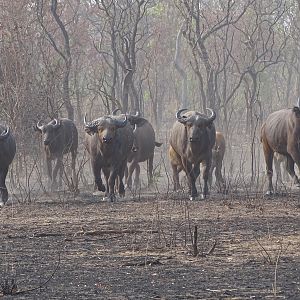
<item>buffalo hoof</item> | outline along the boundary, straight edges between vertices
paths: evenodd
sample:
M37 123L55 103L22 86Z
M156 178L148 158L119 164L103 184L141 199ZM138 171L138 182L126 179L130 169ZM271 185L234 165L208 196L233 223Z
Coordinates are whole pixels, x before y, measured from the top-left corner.
M206 199L206 195L202 194L200 196L200 200L205 200Z
M2 201L0 201L0 207L1 209L4 205L4 202Z
M99 187L98 185L98 191L103 192L107 191L106 190L106 189L104 185L100 185Z
M273 195L273 191L272 190L268 190L266 193L267 196L269 196Z
M116 196L114 195L111 195L103 197L103 201L111 202L115 202L116 200Z
M200 196L190 196L190 200L193 201L202 200L206 199L206 196L203 194L198 195Z

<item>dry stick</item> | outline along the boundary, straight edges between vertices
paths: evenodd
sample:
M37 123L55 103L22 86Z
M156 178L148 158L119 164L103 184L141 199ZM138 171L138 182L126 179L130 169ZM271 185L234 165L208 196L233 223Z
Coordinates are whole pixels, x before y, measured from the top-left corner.
M197 245L198 233L197 226L196 224L194 228L193 239L193 255L195 258L198 254L198 249Z
M279 259L282 249L282 247L278 253L275 264L274 276L274 280L273 289L274 297L278 296L277 295L277 271Z
M80 231L75 233L74 236L81 235L89 235L94 236L98 235L111 234L124 234L129 233L127 234L142 233L158 233L158 231L156 230L140 230L126 229L124 230L104 230L86 231Z
M37 287L36 287L29 289L18 291L14 292L13 295L17 295L26 293L34 291L42 288L46 286L54 276L58 269L60 265L61 259L60 254L62 253L60 252L59 251L58 258L58 262L56 267L48 279Z
M268 261L271 265L273 263L272 260L272 259L268 252L258 240L256 237L254 237L256 241L266 254L268 258L267 262ZM265 259L267 258L263 255Z
M217 243L217 240L215 240L215 241L211 248L207 253L206 255L211 255L214 251L216 247Z

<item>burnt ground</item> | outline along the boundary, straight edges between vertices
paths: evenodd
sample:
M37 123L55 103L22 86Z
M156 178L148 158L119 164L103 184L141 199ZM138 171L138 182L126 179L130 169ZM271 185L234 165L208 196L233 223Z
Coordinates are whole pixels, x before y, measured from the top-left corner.
M102 202L100 196L93 195L89 192L82 193L74 198L68 193L60 193L35 195L31 203L22 204L15 201L4 207L1 211L0 271L2 284L8 279L7 288L11 288L11 279L15 279L16 285L13 296L3 296L6 299L251 299L279 298L284 299L300 299L300 201L297 195L286 195L267 198L257 195L235 194L228 196L215 193L205 201L189 201L181 194L150 193L113 203ZM198 230L197 246L191 241L196 225Z

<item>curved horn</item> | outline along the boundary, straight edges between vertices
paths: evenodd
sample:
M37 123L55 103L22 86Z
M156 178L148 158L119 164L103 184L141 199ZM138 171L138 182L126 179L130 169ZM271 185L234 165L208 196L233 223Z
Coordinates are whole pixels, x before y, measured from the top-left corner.
M125 119L123 121L117 120L115 119L114 121L115 125L119 128L125 127L127 123L128 119L127 120L127 116L125 113Z
M116 108L116 109L112 111L112 115L116 115L118 111L121 111L120 108Z
M42 131L44 126L42 125L41 124L41 120L39 120L36 125L36 128L40 131Z
M300 97L298 97L297 105L300 109Z
M137 130L137 124L134 124L133 132L134 134Z
M58 121L56 118L52 121L54 121L53 128L56 129L60 127L61 123L62 122Z
M175 117L176 115L176 118L179 122L184 124L186 123L188 118L186 117L182 117L181 114L182 112L188 110L184 108L185 109L181 109L177 111Z
M140 112L138 111L135 112L137 113L133 116L136 117L140 117Z
M85 113L84 120L84 126L87 128L91 128L89 129L96 127L98 125L96 121L87 122L86 116L88 115Z
M10 127L8 125L5 130L1 133L0 138L0 140L2 140L6 139L9 135L10 131Z
M86 118L87 114L85 112L84 119L84 123L85 127L88 127L89 123L88 125Z
M216 116L216 115L215 111L209 108L205 108L212 113L211 114L211 115L208 119L209 122L213 122L215 120Z

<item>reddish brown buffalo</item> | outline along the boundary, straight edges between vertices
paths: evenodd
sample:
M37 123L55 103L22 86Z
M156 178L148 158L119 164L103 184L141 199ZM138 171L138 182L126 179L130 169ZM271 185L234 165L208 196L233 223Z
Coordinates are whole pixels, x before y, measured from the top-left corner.
M221 188L224 184L224 180L222 176L222 167L226 146L225 139L222 133L220 132L216 132L216 141L214 146L212 150L212 162L209 175L209 183L211 187L212 181L212 175L215 168L216 185Z
M35 127L35 130L41 133L43 137L44 150L46 158L48 175L49 180L49 184L52 190L56 189L57 185L56 180L57 173L59 172L59 187L63 186L62 185L63 165L63 155L71 152L72 161L71 166L72 170L72 174L74 186L77 186L76 179L75 165L76 161L77 152L78 144L78 134L77 129L73 121L66 118L62 118L58 119L54 119L47 124L41 125L41 121L38 122ZM52 172L52 160L57 160L54 168Z
M300 149L299 145L300 133L300 110L299 105L291 109L283 109L270 114L262 126L261 131L261 141L263 145L263 149L266 163L266 168L269 182L268 187L267 194L272 194L274 190L272 182L273 168L272 168L274 152L277 152L287 157L287 171L292 177L295 183L299 186L299 180L295 173L294 168L295 162L300 169Z
M171 131L169 154L171 165L173 170L174 190L177 190L179 186L179 171L184 170L187 176L189 183L190 200L194 200L198 195L195 182L200 173L200 163L204 163L204 169L203 174L204 184L203 193L200 197L205 198L208 194L208 179L212 156L212 149L215 143L216 132L213 122L217 116L213 110L209 109L212 112L210 118L203 114L193 111L186 112L182 117L181 113L187 109L181 109L176 114L177 121L175 123Z
M7 188L5 182L9 167L9 166L13 160L14 157L16 152L16 145L14 137L11 132L10 128L2 125L0 125L0 207L1 207L7 202L8 198L8 193Z

